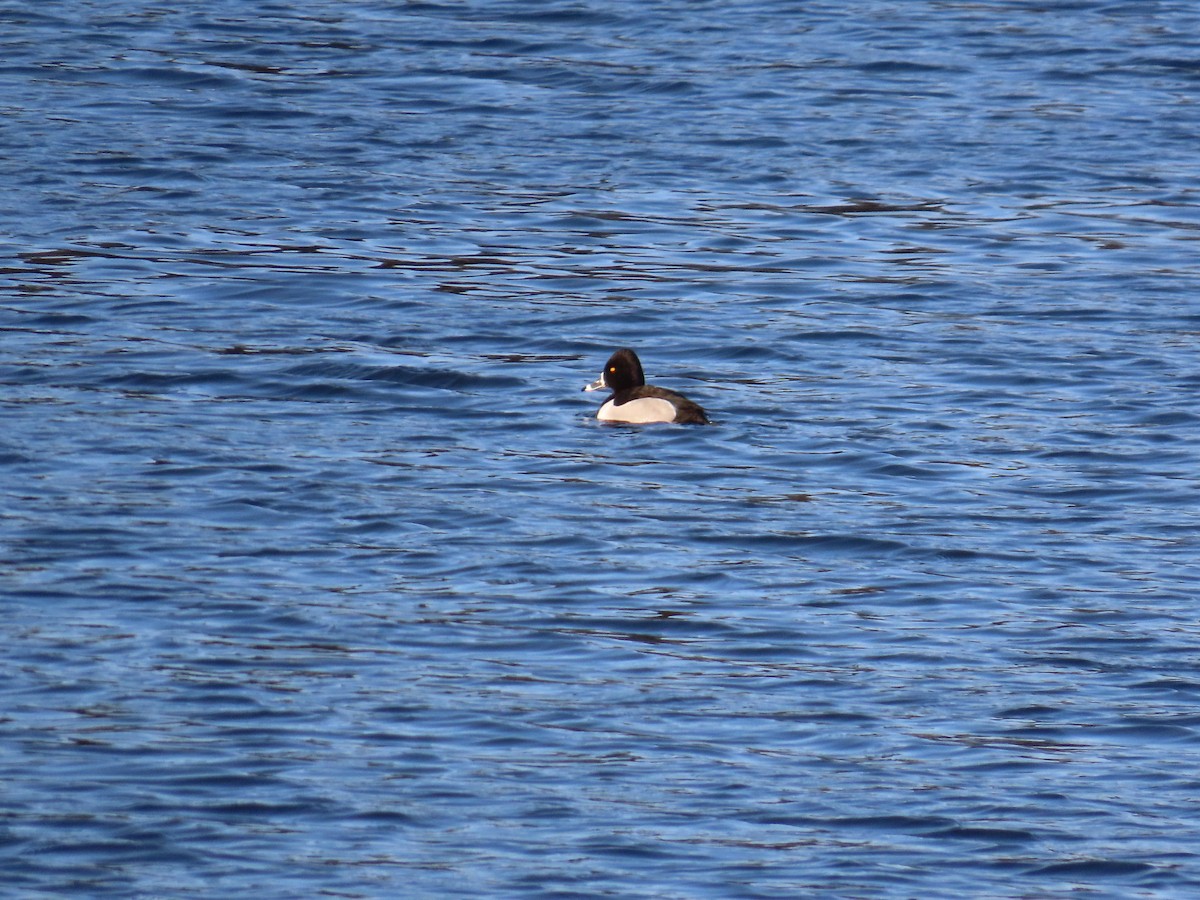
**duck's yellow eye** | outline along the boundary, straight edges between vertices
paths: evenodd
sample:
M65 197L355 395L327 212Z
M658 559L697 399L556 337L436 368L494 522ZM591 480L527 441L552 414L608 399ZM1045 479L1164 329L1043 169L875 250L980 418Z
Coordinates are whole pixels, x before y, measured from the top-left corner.
M609 371L615 373L616 371L616 367L611 367L610 366Z

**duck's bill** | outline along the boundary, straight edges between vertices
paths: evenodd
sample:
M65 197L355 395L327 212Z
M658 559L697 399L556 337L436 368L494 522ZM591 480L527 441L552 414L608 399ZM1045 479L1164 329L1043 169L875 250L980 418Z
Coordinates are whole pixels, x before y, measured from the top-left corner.
M607 388L602 375L600 378L593 382L584 386L581 390L585 391L595 391Z

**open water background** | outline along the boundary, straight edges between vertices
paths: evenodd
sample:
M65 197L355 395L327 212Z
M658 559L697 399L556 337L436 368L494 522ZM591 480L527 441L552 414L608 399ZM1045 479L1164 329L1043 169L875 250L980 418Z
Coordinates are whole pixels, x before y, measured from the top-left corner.
M1200 305L1200 9L1192 0L1119 2L695 2L131 2L0 3L0 863L4 896L187 897L1179 897L1200 894ZM578 392L619 345L638 348L652 380L686 392L710 410L714 427L603 427L591 418L601 398Z

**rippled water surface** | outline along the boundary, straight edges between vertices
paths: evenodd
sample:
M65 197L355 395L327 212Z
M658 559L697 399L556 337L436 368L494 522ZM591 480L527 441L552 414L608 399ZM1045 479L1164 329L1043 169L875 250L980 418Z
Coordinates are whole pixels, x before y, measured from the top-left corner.
M0 848L5 896L1008 897L1179 897L1200 894L1200 411L1200 10L1192 2L491 2L115 3L0 4L0 629ZM579 393L615 347L636 347L652 379L700 401L714 426L603 426L593 418L600 395Z

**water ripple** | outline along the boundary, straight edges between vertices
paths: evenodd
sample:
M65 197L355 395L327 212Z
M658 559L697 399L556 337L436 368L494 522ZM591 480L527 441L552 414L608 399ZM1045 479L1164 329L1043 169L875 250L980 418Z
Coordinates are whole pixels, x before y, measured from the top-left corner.
M610 4L602 8L473 4L276 3L248 17L240 6L3 10L0 311L0 579L5 605L3 855L7 887L22 894L542 896L1184 896L1200 883L1189 835L1196 815L1197 694L1196 268L1195 11L1180 4L914 5ZM712 427L605 427L583 386L619 345L636 346L653 381L698 399Z

